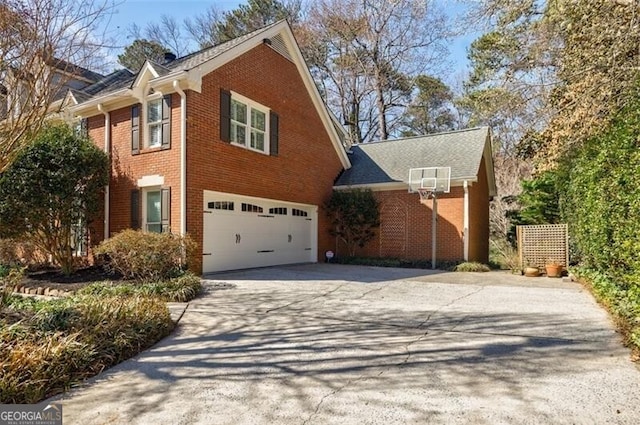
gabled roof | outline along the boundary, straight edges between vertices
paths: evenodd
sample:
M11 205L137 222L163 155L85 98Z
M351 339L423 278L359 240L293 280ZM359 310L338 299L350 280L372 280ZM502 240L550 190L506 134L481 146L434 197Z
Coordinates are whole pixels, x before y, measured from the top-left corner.
M105 77L101 74L80 66L58 58L53 58L49 60L48 59L47 64L56 68L61 71L71 74L77 78L83 79L90 83L95 82Z
M451 167L451 181L476 181L479 173L485 171L480 169L481 162L484 156L487 170L490 192L494 194L495 188L490 143L490 132L488 126L464 130L393 140L352 145L350 157L352 167L344 172L334 186L371 186L395 183L407 184L409 168L434 167Z
M243 42L264 32L276 25L276 23L257 30L218 45L206 48L164 64L160 64L150 61L146 61L139 73L133 73L126 69L117 70L103 79L92 85L84 89L84 91L94 97L106 95L117 91L124 88L132 88L139 74L149 66L157 73L160 78L172 73L187 71L200 65L232 49Z
M107 109L121 107L134 100L141 102L145 87L167 92L174 92L176 86L183 90L201 91L202 77L254 48L263 44L269 45L273 50L295 64L308 93L344 168L347 169L351 166L341 139L341 135L334 125L329 111L320 95L293 35L290 27L285 19L219 45L211 47L161 65L146 61L140 72L136 75L126 70L116 71L97 83L85 88L83 92L91 97L72 107L73 113L83 116L90 116L103 108ZM74 99L78 100L74 93L69 93Z

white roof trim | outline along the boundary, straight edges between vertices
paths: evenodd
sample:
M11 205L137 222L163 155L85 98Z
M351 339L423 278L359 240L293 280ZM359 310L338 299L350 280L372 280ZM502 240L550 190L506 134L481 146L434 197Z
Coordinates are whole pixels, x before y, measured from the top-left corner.
M483 153L483 157L485 161L485 170L484 170L487 174L488 190L490 196L497 196L497 187L495 179L495 171L494 167L492 149L491 142L492 138L491 134L491 130L489 127L487 131L487 136L485 144Z
M292 54L293 63L295 64L315 107L339 157L344 169L350 168L351 164L346 152L334 127L329 113L312 78L308 68L287 22L283 20L278 23L271 26L249 38L221 54L212 58L188 71L188 74L197 73L201 76L207 74L224 65L230 61L243 54L262 44L265 38L275 37L276 35L280 34Z
M347 185L333 186L333 190L367 189L374 191L408 190L409 186L407 182L386 182L384 183L375 183L352 185ZM470 178L462 178L452 179L450 185L452 187L462 187L465 180L471 185L472 183L477 181L477 177L472 177Z
M107 102L123 96L135 96L139 90L135 90L143 80L143 74L150 74L154 77L146 81L152 88L169 81L186 79L189 85L183 89L192 89L199 92L201 84L202 76L211 72L239 56L262 44L264 39L281 35L292 56L293 62L296 66L306 88L344 169L351 168L351 163L334 126L330 113L320 95L288 23L284 20L278 23L266 28L220 54L189 70L173 72L162 77L158 74L150 63L146 61L133 83L132 89L122 89L88 101L78 105L75 112L94 108L98 104Z

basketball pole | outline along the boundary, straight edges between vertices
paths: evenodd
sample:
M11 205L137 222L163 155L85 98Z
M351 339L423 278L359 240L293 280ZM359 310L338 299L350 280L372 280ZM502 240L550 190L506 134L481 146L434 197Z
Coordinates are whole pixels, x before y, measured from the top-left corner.
M432 266L432 270L436 270L436 257L437 223L437 194L434 190L433 194L432 209Z

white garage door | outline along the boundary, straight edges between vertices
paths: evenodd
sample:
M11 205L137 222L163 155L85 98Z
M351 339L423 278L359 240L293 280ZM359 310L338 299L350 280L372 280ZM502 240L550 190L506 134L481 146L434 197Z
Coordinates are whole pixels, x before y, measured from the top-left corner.
M315 262L317 258L317 207L312 205L296 204L267 199L245 197L219 192L204 191L203 238L203 273L229 270L306 262Z

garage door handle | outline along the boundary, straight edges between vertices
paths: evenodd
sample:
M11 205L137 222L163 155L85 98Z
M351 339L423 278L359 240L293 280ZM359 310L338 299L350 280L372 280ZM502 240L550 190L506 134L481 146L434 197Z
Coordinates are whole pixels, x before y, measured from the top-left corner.
M267 253L274 252L274 250L261 250L257 251L257 253Z
M291 243L292 241L292 236L290 233L288 236L288 242Z
M213 254L211 253L204 253L201 255L206 256L210 256Z
M239 244L241 241L241 235L239 234L234 235L236 236L236 244Z

